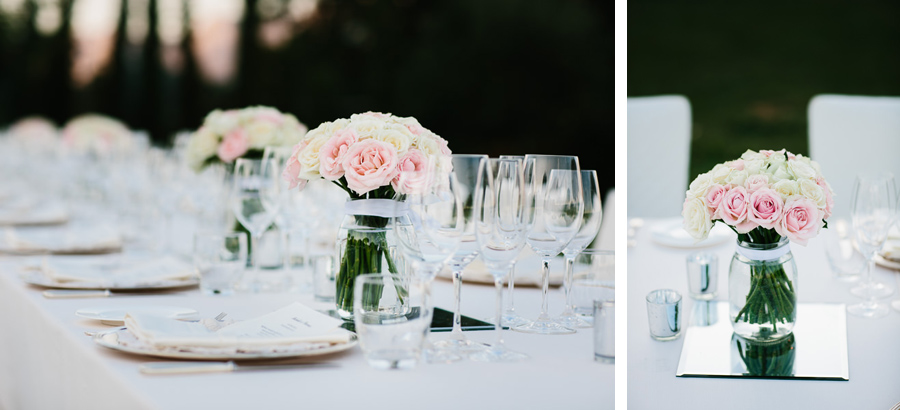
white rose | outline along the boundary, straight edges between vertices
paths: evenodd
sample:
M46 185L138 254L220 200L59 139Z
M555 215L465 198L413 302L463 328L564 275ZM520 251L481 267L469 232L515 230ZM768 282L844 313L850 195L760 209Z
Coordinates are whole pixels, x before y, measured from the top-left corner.
M746 152L742 154L741 159L748 161L762 160L766 158L764 155L758 152L750 150L747 150Z
M820 165L815 161L811 160L810 159L809 164L816 172L817 176L821 175L821 170Z
M323 134L322 133L309 141L307 146L297 154L297 158L298 162L301 166L301 171L298 175L299 178L310 180L320 178L319 167L319 153L322 147L331 137Z
M787 179L783 179L778 181L773 184L772 188L781 195L782 199L786 202L791 198L795 196L800 195L800 187L798 182L793 180Z
M815 178L817 172L812 167L803 161L798 159L788 161L787 166L787 171L794 176L797 180Z
M779 166L781 167L771 169L770 180L776 182L782 180L792 180L793 178L791 174L788 171L786 165Z
M277 126L271 122L267 121L254 121L254 122L247 124L244 128L250 148L262 149L269 145L276 145L279 141L279 130Z
M727 184L731 184L737 186L743 186L745 182L748 177L748 172L743 170L734 170L726 177L725 181Z
M352 120L347 127L348 128L355 130L360 140L371 138L373 137L376 131L382 130L385 126L385 122L374 118L364 117L358 120Z
M683 229L689 233L693 238L699 241L707 238L713 224L704 201L698 198L689 198L684 202L682 211L683 221Z
M192 134L185 152L187 163L194 169L198 171L202 168L205 161L216 154L219 143L219 137L206 127L202 127Z
M724 185L727 177L733 169L724 164L717 164L709 173L712 182Z
M763 168L765 164L765 161L761 159L756 159L752 160L744 160L744 170L750 175L754 175L763 173Z
M373 139L390 144L396 148L399 156L401 156L407 152L412 143L411 135L407 135L396 129L383 129L381 130L376 130L372 135ZM406 128L401 125L400 127Z
M815 202L818 208L822 209L826 209L826 193L813 179L804 179L799 182L799 191L801 195Z
M208 114L204 121L204 125L217 134L222 135L226 134L233 129L238 126L239 116L236 111L227 111L215 110Z
M429 156L437 156L441 155L441 148L439 143L437 139L432 137L428 135L423 135L418 136L414 145L413 146Z

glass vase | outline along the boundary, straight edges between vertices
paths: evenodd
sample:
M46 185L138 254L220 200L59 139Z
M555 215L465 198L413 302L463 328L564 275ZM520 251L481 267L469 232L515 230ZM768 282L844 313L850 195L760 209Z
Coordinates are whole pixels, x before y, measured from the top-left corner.
M390 217L367 215L346 215L343 220L339 234L336 248L339 265L335 278L336 290L335 295L336 311L344 320L353 320L354 292L355 280L359 275L368 274L402 274L399 261L394 261L397 255L394 235ZM381 294L372 294L372 298L380 298ZM398 289L402 296L403 291Z
M797 268L789 246L789 242L786 238L777 243L761 244L738 241L736 251L732 259L729 270L729 287L730 317L734 333L748 340L758 342L773 342L791 335L796 321L796 294Z

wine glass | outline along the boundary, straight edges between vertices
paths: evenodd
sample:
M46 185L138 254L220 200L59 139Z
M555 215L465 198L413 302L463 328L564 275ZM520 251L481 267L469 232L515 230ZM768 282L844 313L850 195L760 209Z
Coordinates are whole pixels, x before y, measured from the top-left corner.
M395 197L398 217L391 218L400 253L410 265L415 275L424 283L426 296L430 303L431 282L450 257L454 255L462 238L463 230L462 205L458 193L459 188L454 174L440 165L434 164L441 159L433 158L429 163L428 169L421 171L401 171L398 177L398 193ZM460 360L462 356L458 355L453 347L438 349L427 338L424 349L427 362L435 363L447 363Z
M878 303L877 299L889 296L893 293L892 289L872 279L872 271L874 267L874 257L885 242L889 230L894 221L897 203L897 192L893 175L886 173L881 174L859 174L856 179L851 207L851 218L858 247L868 261L865 278L859 285L850 291L853 295L866 299L862 302L854 305L848 306L847 310L851 315L873 318L882 317L888 314L889 309L886 304Z
M276 177L276 183L280 185L277 198L278 208L274 218L274 223L278 227L282 249L282 283L287 290L300 285L294 283L292 275L292 259L290 241L293 234L298 230L296 213L301 210L290 201L297 195L297 190L289 190L289 183L281 177L281 171L285 169L287 161L292 152L292 148L285 146L266 146L264 150L262 160L263 166L275 166L274 172L263 171L265 175Z
M589 246L599 232L602 219L602 207L597 176L595 170L581 170L581 180L584 197L584 207L581 226L575 236L563 250L566 260L566 268L564 282L564 289L566 304L565 308L561 315L554 320L558 323L569 328L589 328L593 325L577 317L572 299L573 269L576 257ZM568 173L567 178L574 178L575 171L568 171L554 170L553 173Z
M534 322L512 328L521 332L543 334L568 334L576 331L554 322L548 314L548 300L550 261L563 250L574 237L580 226L584 203L579 162L577 156L539 155L528 154L525 159L526 215L527 243L542 258L542 302L541 313ZM557 173L556 179L550 180L554 170L578 171L573 177L565 178L565 173Z
M259 241L264 233L273 222L280 205L278 199L280 190L280 186L277 180L278 176L274 174L279 169L271 158L268 165L263 165L263 160L241 159L236 160L234 173L233 186L230 198L231 208L239 222L250 233L252 269L251 279L249 284L252 291L260 291L259 264Z
M510 328L530 323L531 321L517 314L515 310L514 294L515 282L515 274L516 260L513 260L509 271L507 282L507 288L506 307L501 318L501 322L503 326ZM520 159L524 167L524 156L502 155L498 159ZM495 167L494 172L495 178L497 169Z
M476 237L480 248L480 254L487 268L494 278L496 293L496 303L495 332L498 340L487 349L472 353L469 358L476 361L503 362L521 361L529 357L524 354L513 351L504 346L502 335L502 304L503 280L525 243L524 210L525 206L523 164L520 159L506 159L486 160L482 162L488 162L478 177L474 202L475 226ZM496 178L492 175L496 172Z
M455 304L454 309L453 327L448 339L442 340L434 343L435 348L443 350L451 350L462 353L480 349L484 346L469 340L462 331L461 324L460 302L461 286L461 275L464 268L475 259L479 252L479 247L475 235L475 222L473 207L478 175L486 165L487 155L467 155L453 154L452 159L452 168L458 183L461 206L463 227L459 245L457 249L447 262L452 271Z

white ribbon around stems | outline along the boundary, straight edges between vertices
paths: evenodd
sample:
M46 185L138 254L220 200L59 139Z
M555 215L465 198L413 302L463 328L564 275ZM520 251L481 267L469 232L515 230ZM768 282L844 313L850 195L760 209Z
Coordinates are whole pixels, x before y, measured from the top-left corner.
M405 215L409 212L409 208L406 203L389 199L362 199L358 200L351 200L346 202L344 211L346 215L360 215L375 216L389 218L397 217Z
M788 243L775 249L761 250L748 249L740 246L737 247L737 252L749 260L758 261L766 261L778 259L784 255L790 252L790 244Z

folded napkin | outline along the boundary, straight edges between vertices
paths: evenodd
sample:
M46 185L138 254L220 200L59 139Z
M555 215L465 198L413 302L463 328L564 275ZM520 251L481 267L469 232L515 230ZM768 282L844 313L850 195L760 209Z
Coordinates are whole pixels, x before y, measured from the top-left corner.
M188 279L195 275L195 271L192 265L169 256L156 259L146 259L133 261L123 260L119 258L93 258L85 260L74 260L70 258L64 258L48 257L43 259L41 266L43 274L54 281L61 282L120 283L136 284Z
M66 226L59 227L39 227L15 229L11 228L6 228L0 242L0 251L40 253L94 253L121 249L123 239L117 230L109 226Z
M296 302L283 308L256 318L233 323L217 329L208 327L203 322L188 322L146 313L127 313L124 320L126 328L139 340L158 348L175 347L237 347L244 346L253 347L307 343L323 343L336 344L349 342L351 333L340 327L343 322Z

